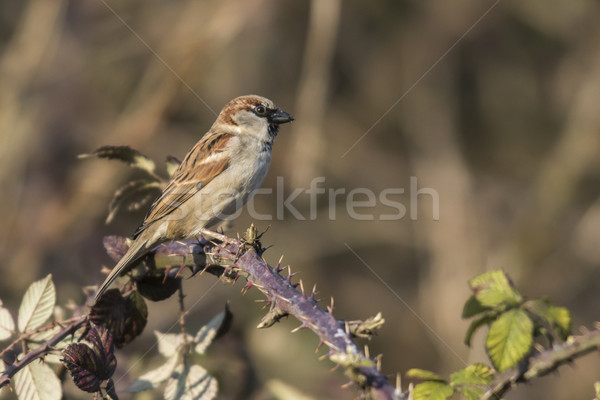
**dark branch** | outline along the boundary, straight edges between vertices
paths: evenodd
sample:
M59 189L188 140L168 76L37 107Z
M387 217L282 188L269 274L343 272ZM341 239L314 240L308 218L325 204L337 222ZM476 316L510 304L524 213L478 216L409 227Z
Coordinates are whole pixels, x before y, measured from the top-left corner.
M54 346L68 336L75 333L79 329L88 322L88 316L86 315L71 320L72 322L64 327L56 334L46 342L35 349L29 352L19 360L7 366L0 376L0 388L9 384L12 377L20 370L35 360L43 358L47 354L52 351Z
M286 315L293 315L301 324L293 331L305 328L312 330L319 338L319 346L323 344L329 347L328 358L344 368L347 376L359 387L364 390L371 390L376 399L403 399L409 395L395 388L380 371L377 360L367 357L351 339L358 330L364 335L369 329L357 327L356 320L351 325L334 317L332 307L325 309L318 307L314 289L310 294L305 293L302 283L292 283L292 275L289 270L287 276L281 276L282 268L269 266L261 257L263 250L258 240L255 227L251 227L248 231L245 239L233 239L217 233L207 231L205 235L218 240L213 243L203 239L199 242L183 242L167 244L160 247L154 252L153 263L156 268L166 270L170 276L173 272L169 267L184 265L195 271L203 270L220 276L224 274L230 278L237 279L240 275L247 279L246 289L254 287L263 292L270 310L260 323L259 328L269 327ZM374 330L382 324L383 320L380 315L370 324Z

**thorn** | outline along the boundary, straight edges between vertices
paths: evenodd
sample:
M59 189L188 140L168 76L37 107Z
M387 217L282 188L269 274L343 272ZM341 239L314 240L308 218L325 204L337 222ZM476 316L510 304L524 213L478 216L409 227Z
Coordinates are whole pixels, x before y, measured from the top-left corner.
M401 391L401 377L400 373L397 373L396 376L396 389L397 391Z
M292 278L297 274L295 273L289 273L286 277L287 282L290 284L292 284Z
M331 297L330 302L330 306L327 307L328 312L333 316L334 304L334 299L335 298Z
M291 266L289 265L287 266L288 274L288 278L292 279L289 277L293 276L291 270Z
M306 326L303 322L301 325L295 328L290 332L293 333L294 333L302 329L306 328Z
M376 364L377 370L381 371L382 362L382 358L383 356L384 355L380 354L378 355L377 355L375 359L376 359Z
M317 288L317 284L315 283L311 292L310 299L314 301L316 301Z
M248 281L245 286L241 290L244 295L248 292L248 290L254 286L252 282ZM237 276L236 279L237 281Z
M301 294L302 292L303 299L306 299L307 298L305 294L304 285L303 287L303 282L301 279L299 282L300 290Z
M353 384L353 383L354 382L350 381L346 383L342 385L341 384L341 388L346 389L350 388Z
M282 271L281 263L283 259L284 256L282 254L279 260L276 265L275 270L278 274Z
M350 327L348 322L346 321L344 321L345 327L345 333L348 335L350 335Z
M179 268L179 269L176 274L175 277L176 278L178 278L182 271L185 269L186 265L183 263L182 263Z
M199 272L199 275L201 275L209 268L215 264L209 263L207 263L203 269Z
M364 353L366 358L370 358L369 349L368 345L365 345L364 348Z
M320 340L318 345L317 346L315 350L315 354L319 352L320 349L324 343L322 340Z
M329 355L329 353L326 353L324 354L317 359L320 361L321 361L328 357Z
M167 266L165 269L165 271L163 279L162 284L165 284L166 280L171 269L171 266Z
M330 368L329 372L332 372L336 370L339 366L339 364L335 364L332 368Z
M269 249L273 247L273 245L268 245L268 246L261 248L261 253L263 253L267 251Z

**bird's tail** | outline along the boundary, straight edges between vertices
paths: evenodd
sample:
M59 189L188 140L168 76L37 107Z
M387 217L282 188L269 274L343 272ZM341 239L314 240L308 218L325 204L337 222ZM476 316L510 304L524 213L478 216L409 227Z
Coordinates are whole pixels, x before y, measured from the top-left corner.
M149 244L147 240L143 240L139 238L133 242L133 243L124 256L119 261L99 288L96 295L95 300L96 302L100 297L106 291L113 281L117 279L122 272L123 272L136 261L149 252Z

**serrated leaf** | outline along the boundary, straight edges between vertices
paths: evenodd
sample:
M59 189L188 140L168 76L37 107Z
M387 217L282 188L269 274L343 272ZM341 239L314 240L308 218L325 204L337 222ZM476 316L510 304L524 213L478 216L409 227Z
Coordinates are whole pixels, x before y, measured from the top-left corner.
M103 146L88 154L83 154L79 155L79 158L83 158L94 157L118 160L126 163L130 166L136 168L146 171L151 174L153 174L156 166L152 160L138 151L133 149L128 146Z
M468 400L479 400L483 394L484 390L483 389L471 386L459 386L455 388L455 390L461 393L464 398Z
M228 305L226 303L225 310L217 315L206 325L199 330L194 339L196 343L195 350L198 354L203 354L216 337L222 335L230 326L233 316L229 309Z
M158 345L158 349L161 354L166 357L170 357L174 355L180 348L184 342L184 338L183 334L162 333L158 331L154 331L155 337L156 335ZM186 341L191 342L195 339L190 335L186 333Z
M116 359L114 355L114 349L112 337L106 328L100 326L92 325L87 332L85 339L90 345L83 343L75 343L70 345L62 352L63 362L71 374L77 387L84 391L92 393L99 391L101 382L111 378L116 368Z
M471 343L472 337L477 330L482 326L487 325L494 321L497 315L495 314L491 314L489 315L485 315L471 322L466 332L464 340L464 344L470 347Z
M571 318L569 310L563 307L558 307L553 305L547 300L533 300L525 303L525 307L531 312L544 320L555 329L561 339L566 340L571 332Z
M500 315L498 319L491 324L486 341L486 350L496 370L502 372L516 365L530 350L533 339L533 323L525 311L518 309L512 309Z
M60 400L62 397L62 388L59 380L51 368L47 365L40 361L35 361L26 366L14 375L13 382L15 391L19 399L24 400Z
M168 155L166 159L166 168L169 178L171 178L178 168L181 163L182 162L175 157L173 156Z
M101 370L101 363L89 346L83 343L75 343L68 346L63 352L63 362L71 374L74 382L78 388L89 393L99 392L102 379L98 376L97 371Z
M123 297L118 289L110 289L105 292L96 302L92 307L89 314L90 319L94 324L106 327L112 335L114 340L115 346L119 348L131 341L142 332L146 324L148 314L147 307L142 297L137 291L132 291L127 297Z
M9 338L14 334L15 326L13 318L8 309L1 307L2 303L0 300L0 342Z
M515 287L506 273L500 270L496 270L482 274L468 282L474 293L474 297L483 307L496 308L502 306L516 306L522 301L522 297Z
M177 367L182 366L182 357L180 353L176 353L159 367L143 374L131 384L127 390L128 392L137 393L144 391L155 389L157 387L168 380L171 376L173 372Z
M452 396L454 392L453 388L443 382L435 381L426 381L428 382L423 382L416 385L413 391L413 400L445 400Z
M32 330L42 325L52 314L54 309L56 298L55 288L52 280L52 276L50 273L46 278L32 283L27 290L20 305L18 319L18 327L20 332L24 332Z
M476 296L471 296L464 305L462 313L462 318L469 318L474 316L487 310L486 309L486 308L482 306L480 302L474 297Z
M164 393L165 400L211 400L216 398L218 390L216 379L209 375L205 369L198 365L181 365L173 372L172 377L168 381Z
M492 370L487 366L478 362L477 364L470 365L467 367L451 374L450 380L451 386L458 385L470 384L473 385L486 385L490 383L493 377Z
M436 381L445 382L444 379L435 373L427 370L415 368L414 368L407 370L406 375L408 377L430 381Z
M95 355L97 356L101 364L102 370L98 371L98 375L103 381L111 377L115 371L117 362L114 353L114 341L112 335L105 327L92 325L85 336L85 340L91 344Z
M109 205L109 213L104 223L109 224L114 218L119 209L125 204L127 205L127 211L136 211L153 200L162 189L162 184L156 181L140 180L134 180L117 189Z

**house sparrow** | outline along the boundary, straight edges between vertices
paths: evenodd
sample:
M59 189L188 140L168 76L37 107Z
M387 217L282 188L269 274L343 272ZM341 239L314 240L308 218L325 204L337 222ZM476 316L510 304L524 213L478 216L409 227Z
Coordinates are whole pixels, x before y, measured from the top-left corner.
M201 231L227 218L244 205L250 193L260 186L268 171L273 143L280 125L295 120L292 116L275 105L271 100L255 95L248 95L233 99L221 111L211 128L187 154L162 193L152 205L142 224L133 235L134 240L128 251L117 264L100 287L96 295L96 301L117 277L154 248L164 242L197 238Z

